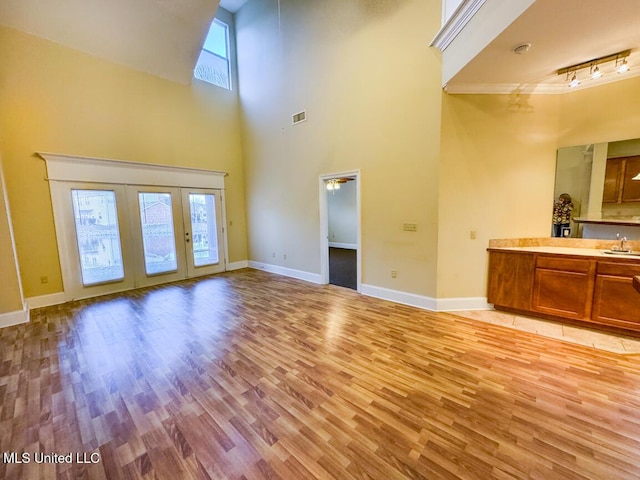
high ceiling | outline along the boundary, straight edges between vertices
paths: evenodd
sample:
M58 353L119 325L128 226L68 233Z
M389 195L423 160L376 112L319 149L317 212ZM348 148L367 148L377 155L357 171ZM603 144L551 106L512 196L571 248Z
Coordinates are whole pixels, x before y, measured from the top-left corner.
M447 83L447 90L452 93L476 92L505 93L518 88L541 93L567 92L566 77L555 74L558 69L624 50L632 49L628 60L632 70L625 75L609 74L598 80L583 81L578 89L640 75L640 0L537 0ZM81 51L185 84L191 81L194 66L211 21L219 4L233 13L243 6L246 0L3 0L0 4L0 23ZM524 43L531 43L530 51L521 55L514 54L513 48ZM603 71L613 67L605 64Z
M0 24L35 35L83 52L184 84L190 83L196 61L211 22L218 8L219 0L1 0L0 5Z
M220 0L220 6L227 10L227 11L235 13L236 12L249 0Z
M633 50L628 59L631 70L625 75L615 73L604 75L601 79L583 81L578 89L624 79L640 74L640 0L537 0L489 45L448 82L447 90L453 93L484 91L490 93L505 93L516 88L523 88L542 93L569 92L565 76L558 76L556 70L629 49ZM518 55L513 52L515 47L529 42L531 46L527 53ZM612 70L613 64L602 65L601 70ZM577 73L579 77L587 77L588 70Z

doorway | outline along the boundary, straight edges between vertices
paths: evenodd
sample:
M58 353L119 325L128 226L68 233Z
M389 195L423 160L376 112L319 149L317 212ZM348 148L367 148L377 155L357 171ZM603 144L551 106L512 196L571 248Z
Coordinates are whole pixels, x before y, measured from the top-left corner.
M84 298L224 271L226 266L223 243L221 190L110 184L65 182L56 184L56 226L59 238L64 246L61 252L65 293L71 299Z
M321 241L322 279L323 283L327 283L360 291L361 281L360 228L360 175L358 171L320 176Z

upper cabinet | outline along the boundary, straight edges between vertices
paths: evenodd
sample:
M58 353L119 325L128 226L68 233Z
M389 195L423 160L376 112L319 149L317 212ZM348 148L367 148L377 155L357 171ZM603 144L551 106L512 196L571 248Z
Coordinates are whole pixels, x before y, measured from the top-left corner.
M633 179L640 174L640 156L631 156L633 157L614 158L608 159L606 165L603 199L603 203L615 203L640 202L640 180Z

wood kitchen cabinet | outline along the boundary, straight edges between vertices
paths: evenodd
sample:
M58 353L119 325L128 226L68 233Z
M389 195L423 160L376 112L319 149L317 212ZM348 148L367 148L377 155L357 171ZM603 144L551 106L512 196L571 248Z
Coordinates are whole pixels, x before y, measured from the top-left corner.
M595 269L595 262L588 259L572 258L558 258L558 256L537 255L535 272L533 302L533 309L538 312L575 319L581 319L589 317L591 304L590 299L593 293L593 273Z
M608 159L606 163L603 196L603 203L618 203L620 198L623 166L623 158L615 158L613 159Z
M488 302L498 309L509 310L536 315L581 321L596 325L613 327L640 332L640 296L633 286L633 278L640 274L640 259L612 258L595 255L573 255L542 253L528 250L489 248Z
M632 180L636 175L640 174L640 156L626 158L625 167L625 172L623 177L622 194L622 202L640 202L640 180Z
M636 264L604 262L598 262L597 271L595 277L595 288L593 300L593 307L592 320L599 323L625 328L640 329L640 298L633 285L633 277L640 274L640 265Z
M640 156L633 156L631 157L613 158L607 160L605 174L603 197L603 203L615 203L640 202L640 181L632 179L640 173Z
M488 299L489 303L520 310L529 310L531 306L531 299L533 284L535 260L535 255L529 255L518 252L496 251L491 253L489 260Z

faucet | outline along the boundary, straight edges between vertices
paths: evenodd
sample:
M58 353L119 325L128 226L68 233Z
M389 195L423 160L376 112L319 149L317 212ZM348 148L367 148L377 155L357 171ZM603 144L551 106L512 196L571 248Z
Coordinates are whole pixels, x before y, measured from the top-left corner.
M626 248L627 237L622 235L622 238L618 232L616 235L616 239L620 242L620 246L617 249L618 251L625 252L630 250Z

